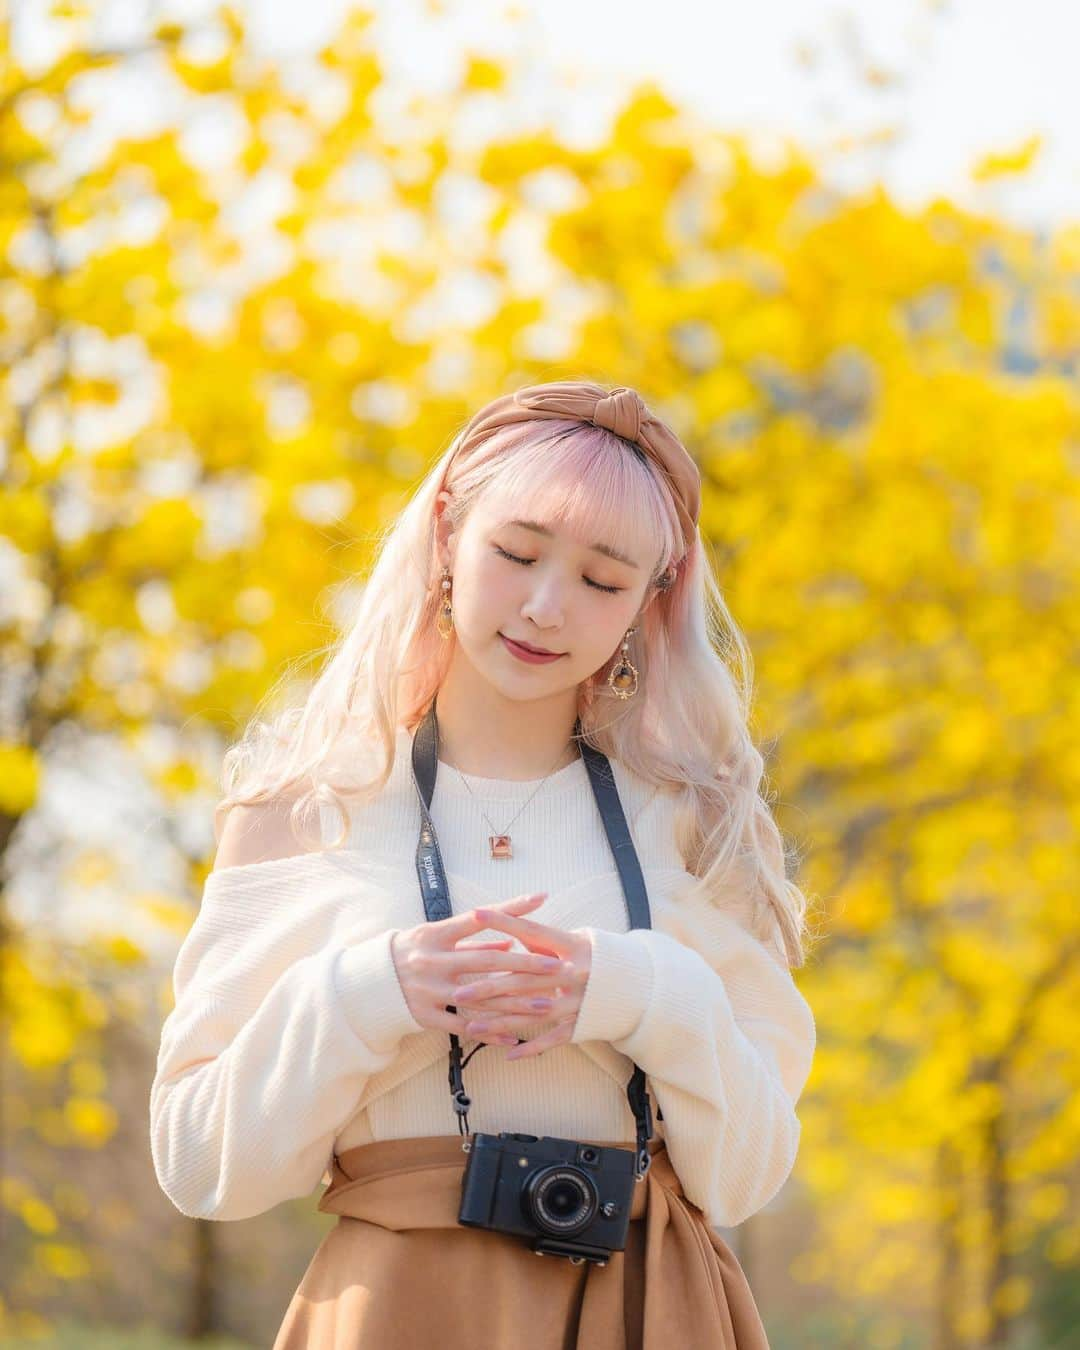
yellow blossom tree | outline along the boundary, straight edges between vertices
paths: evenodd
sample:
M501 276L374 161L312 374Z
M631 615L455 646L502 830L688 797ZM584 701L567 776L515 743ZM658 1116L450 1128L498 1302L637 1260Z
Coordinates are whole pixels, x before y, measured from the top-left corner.
M99 52L84 34L44 72L7 60L0 127L4 375L1 530L11 603L0 620L3 666L13 674L0 736L0 853L34 805L53 731L67 725L115 734L142 755L169 814L210 796L222 744L283 669L301 675L331 636L380 530L461 421L480 403L515 384L578 375L636 386L683 434L707 480L702 517L726 596L756 655L755 733L777 754L777 813L809 854L799 883L822 900L821 939L796 975L819 1021L819 1054L801 1107L802 1147L791 1194L816 1210L793 1270L887 1346L905 1329L930 1328L938 1349L1005 1344L1049 1269L1078 1267L1079 1057L1069 1019L1080 992L1080 925L1073 906L1078 753L1076 704L1078 232L1034 235L944 202L905 212L880 189L841 197L798 149L765 168L741 140L698 125L653 88L637 89L598 146L568 147L549 131L498 134L481 146L454 130L514 99L518 70L475 56L451 92L414 98L395 122L379 110L382 74L362 11L351 11L303 92L250 49L238 14L223 7L193 29L164 25L126 51ZM6 1099L8 1131L103 1147L114 1123L96 1061L109 971L143 957L123 936L61 964L48 937L7 924L4 934L5 1053L64 1082L62 1121ZM2 1182L19 1234L12 1326L31 1328L35 1307L96 1270L77 1226L50 1204L39 1178L12 1171ZM182 127L115 138L95 159L77 137L119 71L146 60L181 92ZM182 931L210 862L206 848L189 848L187 882L175 896L132 891L129 901ZM192 1334L218 1326L208 1233L195 1225ZM201 117L241 128L228 164L200 165L182 148ZM977 167L980 177L1024 169L1031 147ZM171 993L162 980L142 1020L156 1025ZM260 191L277 205L257 227L250 210Z

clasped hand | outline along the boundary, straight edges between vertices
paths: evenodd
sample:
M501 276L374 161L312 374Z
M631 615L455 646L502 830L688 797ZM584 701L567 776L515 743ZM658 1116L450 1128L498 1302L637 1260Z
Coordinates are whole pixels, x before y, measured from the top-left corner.
M478 981L462 984L452 992L452 1002L469 1015L466 1031L480 1040L504 1043L516 1041L516 1032L539 1018L554 1020L555 1025L539 1036L515 1046L507 1052L507 1059L525 1058L570 1041L591 969L591 943L586 935L553 927L523 917L523 911L538 906L546 897L546 892L526 897L510 909L482 908L474 911L477 923L518 939L530 954L560 958L563 964L549 976L509 972L486 976ZM509 942L498 942L499 947L509 947Z
M426 1028L449 1031L493 1044L514 1045L507 1058L529 1057L570 1041L591 969L591 944L586 934L552 927L524 917L546 899L546 893L535 893L393 933L391 951L401 989L416 1022ZM555 1024L540 1035L518 1044L517 1032L538 1020L550 1020ZM479 942L467 941L471 936L489 929L506 932L509 938ZM517 939L526 951L509 951L513 939Z

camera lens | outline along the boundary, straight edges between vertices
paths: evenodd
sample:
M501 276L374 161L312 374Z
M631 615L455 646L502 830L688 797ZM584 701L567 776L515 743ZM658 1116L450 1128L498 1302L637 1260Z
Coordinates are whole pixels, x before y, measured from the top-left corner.
M529 1178L523 1191L523 1202L526 1212L539 1227L553 1234L569 1234L584 1228L594 1219L598 1208L598 1193L594 1184L587 1174L574 1167L556 1164L539 1170Z

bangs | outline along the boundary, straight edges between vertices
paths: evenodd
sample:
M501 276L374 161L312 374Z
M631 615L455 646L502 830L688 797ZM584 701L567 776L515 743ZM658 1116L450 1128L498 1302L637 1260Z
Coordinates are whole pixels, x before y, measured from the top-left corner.
M639 450L606 430L577 423L553 436L549 427L540 427L541 436L501 450L487 462L492 472L481 491L487 506L555 528L563 528L589 545L598 543L636 557L646 574L673 555L677 542L675 510L666 484L661 483Z

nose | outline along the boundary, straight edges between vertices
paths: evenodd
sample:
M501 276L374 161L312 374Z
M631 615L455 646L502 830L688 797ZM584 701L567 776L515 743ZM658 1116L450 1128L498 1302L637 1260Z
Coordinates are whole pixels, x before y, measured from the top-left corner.
M554 578L542 581L538 578L529 596L521 607L522 618L530 621L538 631L537 645L548 645L554 647L554 643L542 641L541 635L547 632L549 637L563 626L563 608L559 593L559 584Z

